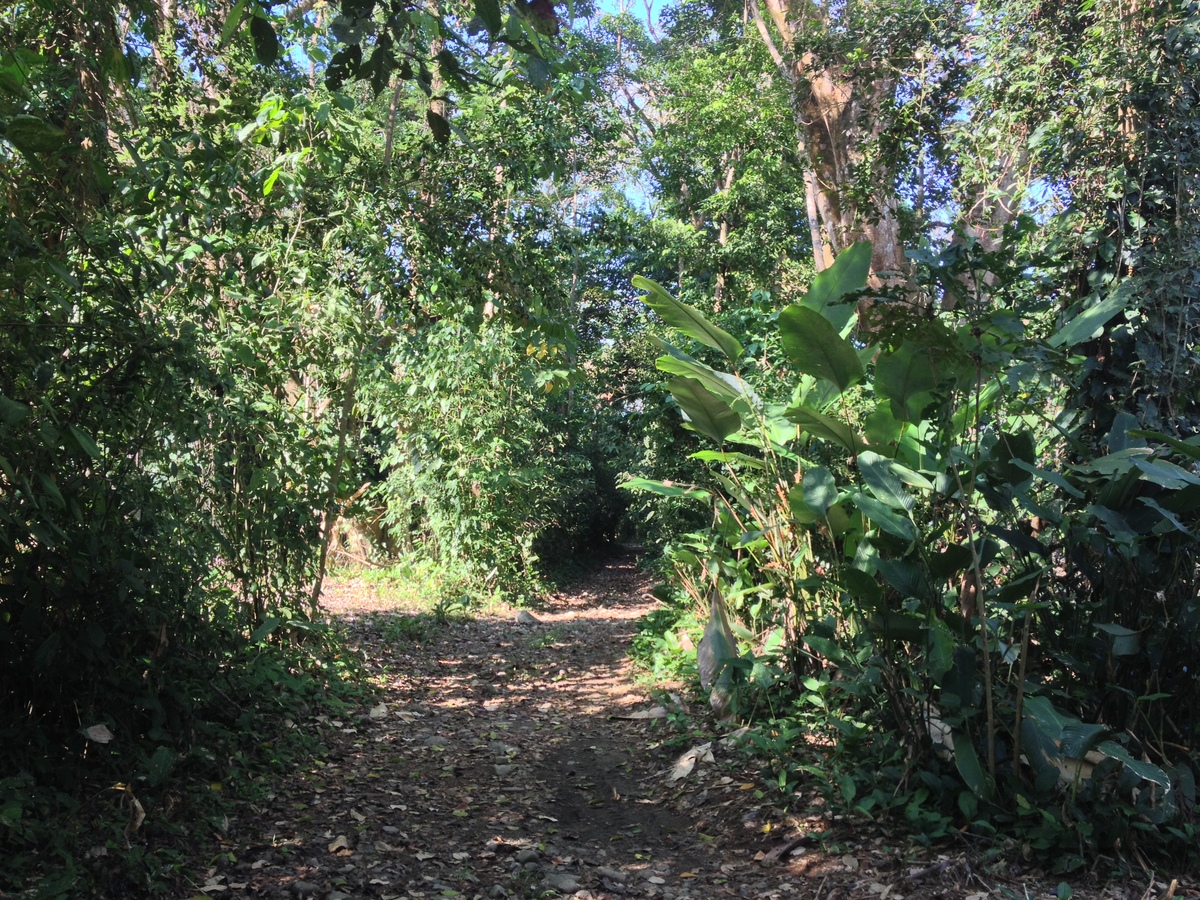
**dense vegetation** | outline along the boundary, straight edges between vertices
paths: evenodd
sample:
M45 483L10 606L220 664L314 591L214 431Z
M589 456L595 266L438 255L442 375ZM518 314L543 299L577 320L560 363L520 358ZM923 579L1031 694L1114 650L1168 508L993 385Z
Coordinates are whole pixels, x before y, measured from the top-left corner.
M314 613L333 545L349 556L417 555L456 573L455 594L524 601L551 575L542 563L622 537L661 551L672 607L656 620L660 661L679 654L681 631L706 626L698 667L719 715L743 720L783 792L819 772L833 804L864 815L905 817L920 834L1003 834L1072 868L1095 854L1195 853L1200 641L1200 395L1195 384L1200 223L1200 6L1186 0L949 3L926 0L684 2L643 21L631 10L532 2L143 2L34 0L0 12L0 168L5 180L0 305L0 883L22 884L57 860L47 896L130 884L152 893L172 860L161 855L121 872L78 847L138 842L136 812L302 751L274 742L275 722L354 673ZM116 784L115 802L83 801Z

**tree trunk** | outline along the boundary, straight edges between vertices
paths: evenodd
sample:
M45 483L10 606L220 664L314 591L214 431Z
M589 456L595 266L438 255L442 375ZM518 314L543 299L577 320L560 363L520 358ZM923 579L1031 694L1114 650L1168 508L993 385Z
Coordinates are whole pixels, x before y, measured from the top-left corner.
M825 9L799 8L802 0L762 0L775 31L774 36L756 1L752 7L755 24L778 70L789 84L800 155L806 162L807 205L813 237L813 250L817 271L825 270L839 252L859 239L873 242L872 275L876 286L904 278L908 268L902 245L894 195L894 173L885 163L868 160L864 152L865 144L880 136L889 123L888 110L895 87L895 79L879 70L867 76L839 63L820 62L811 52L796 52L798 32L796 20L802 12L828 20ZM866 183L878 199L869 209L860 205L853 187Z

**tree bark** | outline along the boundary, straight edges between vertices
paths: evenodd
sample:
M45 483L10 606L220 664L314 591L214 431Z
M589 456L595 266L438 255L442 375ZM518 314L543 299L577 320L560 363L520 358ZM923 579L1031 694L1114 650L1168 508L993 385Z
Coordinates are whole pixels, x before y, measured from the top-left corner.
M757 28L779 72L789 85L800 154L806 162L807 207L812 231L814 259L818 271L825 270L839 252L860 239L872 241L872 278L876 286L904 278L908 268L901 238L894 191L894 173L882 162L868 160L863 149L870 140L878 138L889 123L888 110L895 87L894 78L878 70L868 76L841 63L818 60L813 53L796 49L800 21L808 17L828 22L827 10L800 0L763 0L770 26L757 0L751 9ZM870 208L859 203L854 185L867 184L878 199Z

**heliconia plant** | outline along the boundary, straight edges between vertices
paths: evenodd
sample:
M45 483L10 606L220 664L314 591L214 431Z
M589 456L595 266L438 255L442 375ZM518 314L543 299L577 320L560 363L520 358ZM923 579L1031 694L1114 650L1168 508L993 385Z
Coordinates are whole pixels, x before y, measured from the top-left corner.
M1055 420L1054 353L1078 340L1088 323L1071 320L1040 337L1004 308L955 319L867 290L870 245L849 246L800 299L777 313L778 343L794 382L790 404L766 404L756 392L738 339L646 278L634 279L648 306L699 349L662 342L666 388L689 428L716 445L692 455L709 466L709 480L693 486L636 478L627 488L712 504L713 533L673 559L709 626L699 647L704 685L716 691L713 708L754 722L770 712L759 740L776 757L784 707L791 701L824 736L855 757L869 743L892 762L828 778L849 807L870 815L897 805L896 785L918 771L950 791L957 808L930 815L931 830L946 829L956 816L987 832L1006 822L1041 841L1079 839L1099 846L1129 833L1135 822L1170 823L1195 800L1187 754L1171 753L1153 729L1124 730L1066 687L1082 646L1126 662L1148 653L1139 638L1165 627L1113 598L1091 603L1085 620L1070 592L1082 559L1073 539L1127 555L1168 553L1182 542L1196 553L1195 507L1184 509L1200 482L1189 466L1200 459L1200 443L1137 430L1132 417L1118 417L1105 456L1066 463L1079 448L1065 420ZM1076 823L1029 812L1064 790L1079 811ZM931 265L946 281L959 276L964 256L958 247ZM1132 685L1147 712L1166 706L1171 696ZM1020 277L994 255L983 259L1002 278ZM1115 780L1121 815L1107 817ZM1185 640L1195 647L1200 618L1194 618ZM781 787L797 776L780 771Z

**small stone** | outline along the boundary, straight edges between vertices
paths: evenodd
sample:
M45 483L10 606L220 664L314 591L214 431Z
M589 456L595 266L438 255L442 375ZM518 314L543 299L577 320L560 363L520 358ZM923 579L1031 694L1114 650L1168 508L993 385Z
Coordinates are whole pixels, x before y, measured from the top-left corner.
M540 859L540 853L536 850L528 848L517 851L514 855L514 859L520 863L534 862Z
M428 738L424 741L424 746L434 748L444 748L448 741L442 736L435 735Z
M334 890L327 895L326 900L352 900L352 895L344 893L340 891Z
M509 896L507 889L501 885L497 884L491 887L488 896L494 900L502 900Z
M507 776L513 773L517 767L511 764L498 764L494 766L495 773L500 776Z
M311 897L316 895L319 890L319 886L313 883L301 880L297 880L292 885L292 890L298 897Z
M542 883L546 887L564 894L574 894L580 890L580 884L578 880L575 876L565 873L551 873L544 878Z
M598 875L602 878L621 884L625 883L628 877L627 873L622 871L605 866L601 866L596 869Z

